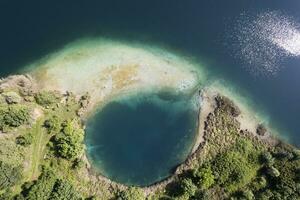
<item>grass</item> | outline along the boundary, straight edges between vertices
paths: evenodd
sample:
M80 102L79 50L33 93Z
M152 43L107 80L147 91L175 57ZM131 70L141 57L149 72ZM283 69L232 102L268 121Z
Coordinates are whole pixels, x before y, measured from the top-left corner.
M31 156L31 166L29 180L35 180L39 175L39 166L40 162L43 158L45 146L46 145L48 141L45 137L46 136L45 131L42 127L44 120L44 118L39 118L36 123L31 130L34 136L34 141L32 145Z
M215 199L244 198L253 196L260 198L271 194L273 199L283 198L296 199L300 196L297 192L296 183L296 178L300 168L300 156L295 156L295 148L284 144L280 146L271 146L262 142L251 133L240 130L240 125L235 116L239 112L234 112L236 108L227 98L228 104L220 104L207 118L204 138L206 142L202 149L196 154L187 167L180 171L173 182L157 191L147 198L152 200L177 199ZM56 177L67 181L66 185L74 187L76 191L86 197L90 197L94 195L103 200L112 199L122 193L117 186L101 180L87 168L87 162L81 157L77 158L85 164L78 168L73 168L74 160L58 157L53 148L52 137L60 133L60 125L50 131L44 126L45 121L56 115L58 121L54 122L61 124L66 120L79 119L77 112L81 107L80 100L76 99L74 95L70 94L65 97L56 94L55 98L50 98L47 93L43 97L47 105L42 106L36 102L24 102L20 103L31 111L36 109L40 111L40 117L32 120L27 124L23 124L18 127L10 127L8 134L0 134L0 160L10 164L24 166L24 179L22 183L15 185L9 193L15 195L22 191L21 185L27 182L34 184L39 177L43 169L50 169ZM33 142L28 148L16 144L16 137L27 134L29 130L33 136ZM265 152L274 162L261 162L260 156ZM269 173L270 169L280 172L279 176L274 177ZM133 192L129 192L126 198L132 196ZM6 106L5 102L0 103L5 105L0 106ZM181 190L185 193L180 194Z

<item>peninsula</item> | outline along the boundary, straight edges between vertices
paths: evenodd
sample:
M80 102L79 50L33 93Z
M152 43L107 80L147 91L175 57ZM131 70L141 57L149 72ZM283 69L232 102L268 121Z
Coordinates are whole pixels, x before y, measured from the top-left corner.
M206 82L205 73L196 64L171 53L152 47L145 47L104 40L98 41L80 41L27 67L29 74L4 77L0 82L0 199L80 199L163 200L170 199L179 200L202 199L300 199L300 150L277 138L270 127L233 94L218 84ZM158 91L169 91L175 94L189 97L197 112L195 139L185 160L173 169L171 175L155 183L145 186L123 184L112 180L97 171L89 159L84 140L86 132L86 122L103 109L109 102L136 94L151 93Z

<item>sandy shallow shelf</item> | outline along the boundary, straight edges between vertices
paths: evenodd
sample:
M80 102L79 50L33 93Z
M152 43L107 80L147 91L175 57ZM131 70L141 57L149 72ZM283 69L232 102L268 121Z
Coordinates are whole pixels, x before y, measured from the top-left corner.
M176 92L188 92L193 90L201 81L203 74L198 66L192 63L188 60L177 55L169 53L161 49L148 46L134 45L106 40L97 40L92 42L88 42L84 41L75 43L65 47L64 49L36 63L29 66L30 72L37 81L41 89L48 90L70 91L78 95L82 95L88 92L91 97L91 110L96 105L100 104L115 96L122 95L128 93L149 90L171 89Z

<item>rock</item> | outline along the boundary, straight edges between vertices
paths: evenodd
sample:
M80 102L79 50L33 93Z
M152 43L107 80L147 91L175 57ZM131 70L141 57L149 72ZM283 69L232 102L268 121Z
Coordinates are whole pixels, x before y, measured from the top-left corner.
M264 136L265 135L267 131L266 127L262 124L259 124L256 130L256 133L261 136Z
M3 94L7 103L10 104L16 104L21 102L22 100L22 98L15 92L8 92Z

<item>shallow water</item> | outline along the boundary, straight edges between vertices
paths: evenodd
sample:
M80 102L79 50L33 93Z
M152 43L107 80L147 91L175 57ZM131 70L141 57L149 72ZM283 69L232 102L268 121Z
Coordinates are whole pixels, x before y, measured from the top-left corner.
M21 70L25 65L59 49L68 43L83 37L95 37L104 36L131 41L139 40L153 44L162 44L192 56L206 64L210 75L210 79L224 79L239 87L238 93L244 93L250 96L255 106L254 111L264 111L272 127L280 128L281 136L296 145L300 145L300 138L298 122L300 117L300 94L299 90L300 80L299 58L289 58L279 64L281 69L275 76L269 77L261 76L256 78L247 70L244 62L232 55L238 50L231 46L237 32L235 28L242 13L246 13L250 18L265 12L278 11L284 15L293 18L298 24L300 20L300 2L293 0L271 0L237 1L233 0L223 1L199 1L195 0L179 1L165 1L155 0L147 2L134 0L130 1L118 0L114 1L95 1L84 4L80 1L64 2L43 2L37 1L25 2L0 1L0 21L1 25L0 40L0 73L3 77L8 74L13 74Z
M128 185L139 185L143 186L151 184L161 180L170 175L178 164L182 163L190 152L193 145L196 133L197 115L195 108L190 100L168 93L163 92L155 94L146 94L128 97L113 101L108 104L91 119L88 122L85 142L87 147L88 156L96 171L113 180Z

